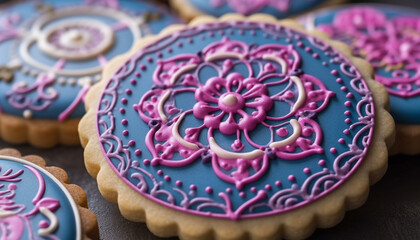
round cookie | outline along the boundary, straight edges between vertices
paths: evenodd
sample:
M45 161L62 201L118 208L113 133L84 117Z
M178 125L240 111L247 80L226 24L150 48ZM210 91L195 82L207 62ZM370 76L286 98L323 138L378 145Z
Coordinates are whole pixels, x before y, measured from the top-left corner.
M298 14L309 10L320 5L328 3L329 4L336 4L343 0L309 0L311 1L303 0L210 0L206 1L198 0L170 0L171 4L180 14L183 18L189 20L193 18L204 14L219 17L228 13L237 13L245 15L249 15L258 13L269 14L279 18L283 18Z
M83 190L79 187L75 185L69 185L67 175L64 170L56 167L46 167L45 162L42 158L35 156L31 156L21 157L20 153L15 150L9 149L2 149L0 152L0 185L1 189L0 194L0 231L1 239L86 239L98 239L98 229L95 215L86 208L87 204L86 196Z
M387 167L387 145L392 144L394 129L393 119L385 109L388 100L386 90L371 78L372 70L363 60L353 58L347 46L329 40L319 32L307 34L294 22L278 22L273 18L262 15L246 18L236 15L227 15L219 20L208 17L198 18L188 26L178 25L170 27L157 36L148 38L137 44L131 52L112 61L104 72L105 80L91 89L86 98L87 113L79 126L81 141L85 148L85 162L89 173L96 178L102 195L110 201L117 202L123 216L132 221L145 221L152 232L161 237L177 235L182 239L241 239L247 236L253 239L301 238L309 236L316 227L329 227L341 220L344 210L358 207L366 199L369 185L380 179Z
M391 152L395 153L416 154L420 153L419 145L420 141L420 110L418 106L420 102L420 26L420 11L388 5L362 4L329 9L317 12L304 17L303 20L308 28L316 27L324 31L334 39L342 41L350 45L355 55L365 58L375 69L375 79L386 87L390 95L391 113L395 120L397 132L396 142Z
M11 4L0 14L0 73L0 134L3 139L12 143L21 143L28 142L37 147L51 147L58 143L69 145L79 144L77 124L85 112L83 105L84 98L88 89L102 78L101 73L102 69L110 59L129 50L137 40L148 34L157 33L165 26L178 21L160 7L142 1L66 0L60 1L47 0L43 1L28 1Z

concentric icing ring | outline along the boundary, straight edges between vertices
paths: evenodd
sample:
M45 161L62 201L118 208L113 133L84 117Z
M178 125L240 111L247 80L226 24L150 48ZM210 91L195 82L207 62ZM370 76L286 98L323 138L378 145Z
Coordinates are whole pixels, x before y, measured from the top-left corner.
M39 47L47 55L57 58L62 58L72 60L82 60L95 57L104 52L112 46L114 38L112 29L102 22L86 18L79 18L75 20L72 19L64 20L54 24L43 31L43 33L39 38Z

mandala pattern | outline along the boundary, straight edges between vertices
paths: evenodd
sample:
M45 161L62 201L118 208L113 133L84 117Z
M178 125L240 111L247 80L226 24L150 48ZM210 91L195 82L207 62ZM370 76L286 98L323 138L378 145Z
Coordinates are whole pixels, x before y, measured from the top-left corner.
M414 17L398 16L393 18L389 18L382 12L371 7L356 7L337 12L332 23L318 26L335 39L341 40L349 43L352 47L355 55L363 57L370 62L376 71L375 79L386 86L388 91L393 95L406 98L420 95L420 17Z
M203 156L205 161L211 161L215 174L226 182L234 183L239 190L246 184L257 180L263 176L269 165L270 158L299 159L324 151L319 145L322 139L322 132L318 124L310 118L326 107L334 93L327 90L324 84L317 78L303 73L300 69L300 55L291 47L273 44L260 46L250 46L243 42L230 40L226 38L207 47L199 55L182 55L159 61L154 77L155 88L144 95L138 106L139 116L151 126L146 143L153 156L152 164L158 164L174 167L182 167ZM195 92L195 99L190 100L197 102L192 109L178 109L175 95L184 92ZM268 128L271 133L271 140L265 144L257 144L250 136L257 126ZM214 138L214 131L219 131L223 134L237 136L230 149L223 149ZM186 129L184 134L178 129L187 115L192 115L203 122L201 126ZM212 68L216 74L208 79L200 79L200 71L203 67ZM278 108L279 104L287 104L287 111L280 114L271 114L269 110ZM242 134L255 151L241 152L245 145L241 141ZM243 75L233 70L240 65L247 67L247 74ZM199 140L200 135L208 136L207 145ZM176 152L186 159L178 160L172 159ZM314 141L305 137L311 136L314 132L316 136ZM292 133L288 131L287 125L291 125Z
M278 25L243 21L232 21L199 25L160 38L156 43L141 49L129 59L106 82L95 114L100 146L109 165L124 182L142 196L179 211L209 217L235 219L240 219L279 214L313 202L337 188L357 170L367 153L372 136L375 116L372 94L362 76L348 60L330 46L319 40Z
M211 0L211 4L216 7L219 7L227 3L229 4L229 6L237 12L243 14L250 14L255 13L263 9L264 7L269 6L274 8L282 12L289 10L291 0L237 0Z
M6 63L0 66L0 82L12 83L4 86L0 94L6 96L5 101L0 103L0 111L15 115L22 115L27 118L55 119L62 121L71 118L79 118L83 115L82 104L85 96L90 87L101 79L101 73L103 68L111 58L130 49L133 44L144 35L161 29L172 16L164 17L155 11L152 19L149 10L161 11L153 5L144 4L141 12L134 12L126 7L137 4L128 1L104 0L89 0L77 2L69 1L61 1L57 2L45 0L38 3L30 2L18 4L13 12L4 14L0 20L0 44L11 47L7 52L3 49Z
M28 239L32 240L39 239L59 239L65 235L68 237L75 236L80 233L80 226L73 230L74 223L67 226L61 226L61 228L68 228L71 233L59 231L59 225L69 223L64 221L62 213L57 215L58 209L68 208L67 201L60 201L58 197L46 197L56 194L50 183L43 178L46 176L34 167L26 164L18 159L8 158L1 159L3 168L0 177L0 239ZM28 196L33 190L26 189L29 184L36 189L34 196ZM70 219L76 215L67 212L65 218ZM27 182L35 180L32 178L36 178L36 182ZM76 208L73 205L73 212ZM72 221L80 220L77 218ZM46 193L48 188L48 196Z

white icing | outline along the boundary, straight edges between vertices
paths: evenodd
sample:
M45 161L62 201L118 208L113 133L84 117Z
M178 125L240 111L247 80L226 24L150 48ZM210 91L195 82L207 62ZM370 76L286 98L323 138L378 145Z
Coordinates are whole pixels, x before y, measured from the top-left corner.
M241 158L245 159L250 160L254 159L264 154L264 152L258 149L250 152L239 153L233 152L228 151L222 148L218 145L213 137L210 137L209 140L210 148L216 155L225 159L236 159Z
M41 236L47 236L53 233L58 227L59 223L58 219L55 215L55 214L51 212L48 208L42 207L39 208L39 209L41 213L47 217L50 223L48 227L46 228L41 228L38 230L38 234Z
M238 101L237 97L233 94L229 94L225 96L222 100L223 103L228 106L234 106Z
M267 54L263 55L263 57L264 60L269 60L278 62L281 65L282 69L282 73L285 74L287 70L287 65L286 61L281 58L278 57L270 54Z
M57 9L53 11L43 15L34 22L29 35L24 38L21 43L19 49L20 57L21 55L23 61L36 68L44 72L55 72L56 74L71 77L79 77L101 73L102 69L100 65L84 69L54 69L54 65L46 65L33 58L29 52L30 46L39 40L39 36L42 36L46 26L50 23L58 20L83 15L87 16L91 15L98 16L103 16L125 24L133 36L133 44L142 37L137 21L128 14L122 11L110 8L98 6L79 6L75 7L61 9Z
M172 129L172 134L175 139L182 145L190 149L196 150L200 149L199 148L196 144L192 143L189 142L184 140L180 135L178 130L179 128L180 123L181 123L183 118L185 117L186 113L183 113L179 118L174 125Z
M272 148L277 148L286 146L295 142L297 138L301 135L301 127L299 123L296 119L293 119L289 121L292 126L293 130L293 134L286 139L279 141L271 143L270 146Z
M16 214L15 212L5 210L1 209L0 210L0 219L6 218L12 216Z
M298 91L298 98L295 103L292 109L292 111L295 111L301 107L305 101L306 99L306 92L302 82L300 78L296 76L291 76L291 80L297 85Z
M164 122L167 122L168 119L164 112L164 104L169 97L171 93L171 91L167 91L162 97L159 103L158 104L158 112L161 118Z
M7 156L0 155L0 159L4 159L7 160L21 163L25 165L28 165L36 169L41 172L47 176L61 189L68 200L71 206L72 211L74 214L75 219L76 234L75 232L76 238L75 240L81 240L82 238L82 224L81 219L79 213L78 207L74 201L73 198L69 192L63 184L54 176L49 172L35 164L31 162L18 158ZM45 208L44 207L40 207L40 208L41 213L45 215L50 221L50 226L55 224L54 223L53 218L55 217L56 221L56 225L55 229L59 224L59 222L54 213L54 217L47 215L45 212L41 211L41 208ZM39 231L38 233L41 235Z
M238 53L234 53L230 52L231 53L219 53L208 56L205 59L205 61L209 62L212 61L225 58L232 58L243 59L244 56L242 54Z
M113 43L114 38L112 29L105 24L99 21L86 18L75 18L77 19L62 20L49 26L41 32L41 33L38 37L38 43L41 50L46 54L53 57L61 59L78 60L83 60L95 57L106 51ZM76 51L73 49L83 49L93 38L88 31L81 29L71 29L72 28L79 28L81 27L89 27L101 33L103 39L95 46L87 50L80 50ZM52 34L58 31L62 31L70 28L70 30L62 34L59 39L59 43L62 45L62 49L50 43L49 39Z
M174 84L177 79L184 73L188 71L196 69L197 65L198 64L190 64L192 65L188 65L181 68L173 75L170 81L171 84Z
M23 111L23 116L25 119L29 119L32 118L33 114L31 110L28 109Z

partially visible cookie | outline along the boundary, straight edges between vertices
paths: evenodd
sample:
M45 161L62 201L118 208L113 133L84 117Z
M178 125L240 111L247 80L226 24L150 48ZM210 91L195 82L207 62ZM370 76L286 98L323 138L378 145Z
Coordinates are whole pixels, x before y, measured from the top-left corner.
M87 201L85 193L80 187L68 183L68 177L66 173L63 169L55 167L47 167L44 160L37 156L26 156L22 157L18 151L11 149L2 149L0 152L0 239L58 239L74 240L89 239L98 239L98 227L95 215L87 209Z
M163 27L178 21L161 6L143 1L118 0L44 0L42 1L19 1L6 3L0 16L0 136L6 141L17 144L28 142L37 147L51 147L57 144L72 145L80 144L76 126L84 113L83 101L87 91L91 86L101 80L101 72L104 65L112 58L129 50L136 41L149 34L159 32Z
M256 15L248 18L231 14L221 18L203 17L193 20L189 26L177 25L167 28L159 36L149 37L138 43L131 52L110 62L104 73L105 80L91 89L86 99L87 111L79 126L81 141L85 148L85 162L88 172L97 179L99 189L105 198L118 204L123 216L132 221L145 221L152 232L161 237L178 236L182 239L294 239L308 237L316 227L331 227L342 219L345 210L358 207L366 200L370 185L382 178L387 166L387 148L393 141L394 123L388 112L388 96L384 87L372 79L373 70L363 59L353 58L347 45L331 41L320 32L307 33L294 21L277 21L269 15Z
M336 4L344 0L273 0L269 1L265 0L210 0L206 1L200 0L170 0L171 4L175 10L177 10L184 19L190 20L195 17L203 15L209 15L217 17L230 13L236 13L246 15L256 14L258 13L269 14L278 18L286 18L312 9L321 5Z
M420 11L389 5L367 4L359 4L327 9L304 16L302 20L308 29L319 28L336 40L343 41L351 46L355 55L365 58L375 69L375 80L384 85L390 94L391 113L396 122L397 135L395 144L391 151L393 153L416 154L420 153L420 35Z

